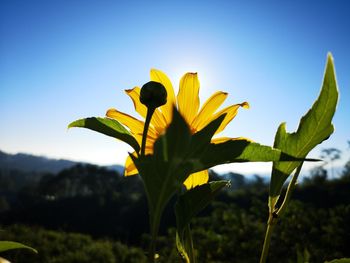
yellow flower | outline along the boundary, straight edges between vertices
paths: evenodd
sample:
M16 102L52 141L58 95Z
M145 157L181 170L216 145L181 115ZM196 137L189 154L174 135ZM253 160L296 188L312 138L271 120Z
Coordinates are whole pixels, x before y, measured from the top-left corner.
M249 108L249 104L246 102L229 106L220 111L216 112L217 110L227 97L227 93L219 91L213 94L204 104L199 111L200 102L199 101L199 90L200 86L197 73L188 73L181 77L179 91L176 98L173 87L168 77L162 72L153 68L151 71L151 80L162 83L166 89L168 95L166 104L155 110L154 114L151 121L147 136L146 147L146 154L153 154L153 145L157 138L164 133L166 129L171 122L172 118L172 107L176 105L179 111L189 125L192 134L202 129L213 120L225 113L227 113L222 123L216 132L216 134L222 131L227 125L237 114L239 107ZM129 128L131 132L139 143L141 145L144 122L124 113L112 108L107 111L106 116L117 120ZM136 111L144 118L146 117L147 109L145 105L141 104L139 99L140 93L140 88L136 87L125 91L132 100ZM208 180L208 170L204 170L190 175L184 183L187 189L206 183ZM125 164L125 176L136 175L138 172L130 157L128 157ZM223 142L232 139L226 137L214 139L210 142L215 143Z

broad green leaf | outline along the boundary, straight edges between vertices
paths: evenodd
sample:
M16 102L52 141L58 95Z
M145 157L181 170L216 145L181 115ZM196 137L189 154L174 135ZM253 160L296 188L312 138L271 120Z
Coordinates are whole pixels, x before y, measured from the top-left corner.
M76 127L85 128L116 138L123 141L128 144L137 152L139 152L140 148L139 144L136 140L126 128L120 123L116 120L108 118L92 117L77 120L69 124L68 128Z
M335 74L333 59L330 53L328 56L327 63L325 71L324 78L320 94L310 110L301 119L297 131L292 133L286 133L286 124L282 123L278 129L275 137L274 148L277 148L286 153L299 158L305 158L312 149L330 136L333 132L334 128L331 122L336 109L338 98L338 91ZM275 162L274 161L270 186L270 199L274 201L270 204L277 202L278 196L279 196L284 183L295 168L299 166L302 162Z
M166 131L165 135L159 137L154 145L154 156L158 161L165 162L170 162L176 160L182 160L187 153L189 149L191 139L191 135L189 127L186 122L174 107L173 114L173 119L171 123Z
M26 249L30 250L35 253L39 253L35 249L20 243L11 241L0 241L0 252L3 252L8 250L17 249Z
M192 135L190 150L189 156L198 156L202 155L203 151L205 151L210 143L212 138L214 135L216 131L220 126L226 115L227 114L223 114L211 122L201 130L196 133Z
M315 159L296 158L290 155L286 154L279 149L275 149L269 146L262 145L258 143L252 142L246 139L234 139L232 140L217 144L211 143L207 145L205 149L202 149L201 153L194 156L189 157L193 163L192 172L195 172L210 168L216 165L228 163L247 162L260 162L283 161L293 161L297 160L308 161L319 161Z
M228 185L229 181L214 181L209 183L198 186L190 190L179 196L178 200L175 205L175 212L178 232L181 234L186 226L190 223L191 219L194 217L210 203L213 199L216 194L223 188Z

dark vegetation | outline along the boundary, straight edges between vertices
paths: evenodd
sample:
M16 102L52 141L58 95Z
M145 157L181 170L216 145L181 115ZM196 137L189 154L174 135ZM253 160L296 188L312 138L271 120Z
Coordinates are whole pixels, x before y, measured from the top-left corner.
M147 248L148 234L148 225L147 204L141 181L138 177L123 178L118 172L95 166L79 164L57 173L37 173L12 169L0 170L0 219L1 225L0 240L11 240L24 243L39 250L38 256L24 250L10 251L0 255L14 262L64 263L107 262L145 262L146 258L142 249ZM280 221L274 232L270 252L270 262L297 262L297 257L309 257L311 262L322 262L335 258L350 257L350 161L338 177L329 181L327 171L322 167L314 170L311 175L301 182L293 195L293 199L286 214ZM268 186L262 178L256 175L251 181L241 175L231 173L224 176L232 181L232 186L219 194L213 203L208 207L192 222L193 238L199 262L257 262L262 245L267 217L267 206ZM175 231L175 221L172 208L175 202L171 202L162 219L161 237L158 244L160 257L160 262L181 262L174 247ZM211 172L211 180L223 179L221 175Z

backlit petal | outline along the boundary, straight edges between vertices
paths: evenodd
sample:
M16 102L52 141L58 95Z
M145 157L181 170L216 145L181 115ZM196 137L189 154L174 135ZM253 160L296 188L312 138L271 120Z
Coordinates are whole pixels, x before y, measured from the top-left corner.
M229 141L240 140L245 140L249 142L254 142L251 139L243 137L237 137L233 138L227 137L222 137L218 138L215 138L211 140L211 143L217 144L222 143Z
M165 120L167 124L170 124L172 119L172 112L173 108L176 104L175 95L173 87L171 82L167 76L166 75L166 74L159 70L155 69L151 69L150 76L151 80L163 84L166 89L167 93L167 102L165 105L161 106L161 110L164 116Z
M136 87L132 89L125 90L126 94L132 99L134 106L135 110L144 118L146 118L147 111L147 107L141 103L139 98L140 96L140 87Z
M143 104L141 103L139 98L140 96L140 90L142 90L138 87L136 87L125 91L132 100L134 105L135 110L144 118L146 118L147 111L147 107ZM159 110L160 109L156 109L153 115L151 120L151 124L156 130L159 134L163 133L167 125L165 119L163 115Z
M151 124L156 130L158 134L162 134L166 128L167 127L167 123L163 114L159 109L155 109L155 110L152 116L151 120Z
M219 138L215 138L211 140L211 143L217 144L222 143L233 140L233 138L227 137L221 137Z
M215 112L225 100L228 94L224 92L216 92L205 102L200 111L192 123L192 128L196 131L198 131L202 129L208 124L211 119L212 116Z
M144 122L137 119L127 114L120 112L115 109L109 109L106 114L107 117L114 119L120 122L129 128L132 133L136 135L137 134L141 134L142 136L144 126ZM158 136L155 130L151 127L150 126L148 132L148 136L149 136L153 138L157 138Z
M179 111L186 120L188 124L191 124L197 113L199 108L199 88L200 86L198 78L197 73L187 73L181 78L180 83L179 92L177 98Z
M223 114L226 113L226 115L224 119L219 127L215 133L216 134L222 131L228 124L237 114L239 108L241 107L245 108L249 108L249 104L246 102L242 102L244 103L233 105L232 105L222 110L214 115L213 116L211 120L213 120L217 118Z
M208 182L209 177L208 170L202 170L204 171L197 172L190 175L189 176L185 181L184 184L188 190L189 189L196 187L196 186L204 184Z
M156 140L157 139L150 136L147 136L146 143L145 155L146 154L152 154L153 152L153 146ZM135 138L139 144L140 146L142 143L142 134L138 134L133 136L135 137Z
M128 156L126 160L125 165L124 176L130 176L138 174L138 171L132 160L130 156ZM134 155L136 155L135 151L133 154Z

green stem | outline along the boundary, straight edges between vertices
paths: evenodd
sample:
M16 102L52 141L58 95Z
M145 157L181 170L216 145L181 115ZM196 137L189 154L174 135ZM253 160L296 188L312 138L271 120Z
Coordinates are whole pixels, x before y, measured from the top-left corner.
M270 215L266 230L265 237L264 241L263 248L260 259L260 263L265 263L267 259L269 249L271 238L272 233L275 223L274 217L271 215ZM275 219L277 219L276 217Z
M153 114L155 110L155 108L148 107L145 122L143 133L142 141L141 152L141 156L143 156L145 155L145 151L147 138L147 134L150 122Z
M149 248L148 259L149 263L154 263L155 261L156 247L156 243L159 229L160 221L160 214L158 208L157 211L155 213L151 212L150 215L150 224L151 238L151 242Z
M150 195L149 195L146 190L148 202L150 210L150 218L150 230L152 239L151 242L149 250L149 262L154 262L154 258L156 246L156 242L157 238L162 214L165 206L167 202L164 201L165 196L165 189L166 188L162 187L158 196L157 200L155 204L151 201ZM172 170L172 167L169 167L169 169L165 177L164 176L164 181L163 185L168 185L170 176L168 172Z
M151 263L155 262L155 258L156 242L159 228L160 220L160 216L158 210L160 209L154 209L157 211L150 211L150 215L149 217L150 223L151 241L149 246L148 257L148 262ZM155 110L155 108L149 107L147 109L147 113L145 121L142 140L141 151L141 157L145 155L145 151L148 131L150 122L153 114ZM149 198L147 199L150 200Z
M274 207L270 207L270 212L269 219L267 224L267 228L264 241L263 248L260 259L260 263L265 263L267 259L270 244L271 240L271 237L274 226L276 223L279 217L284 213L289 202L293 191L295 189L296 183L302 167L303 163L301 163L298 167L292 178L292 179L289 184L282 204L280 208L278 210Z

